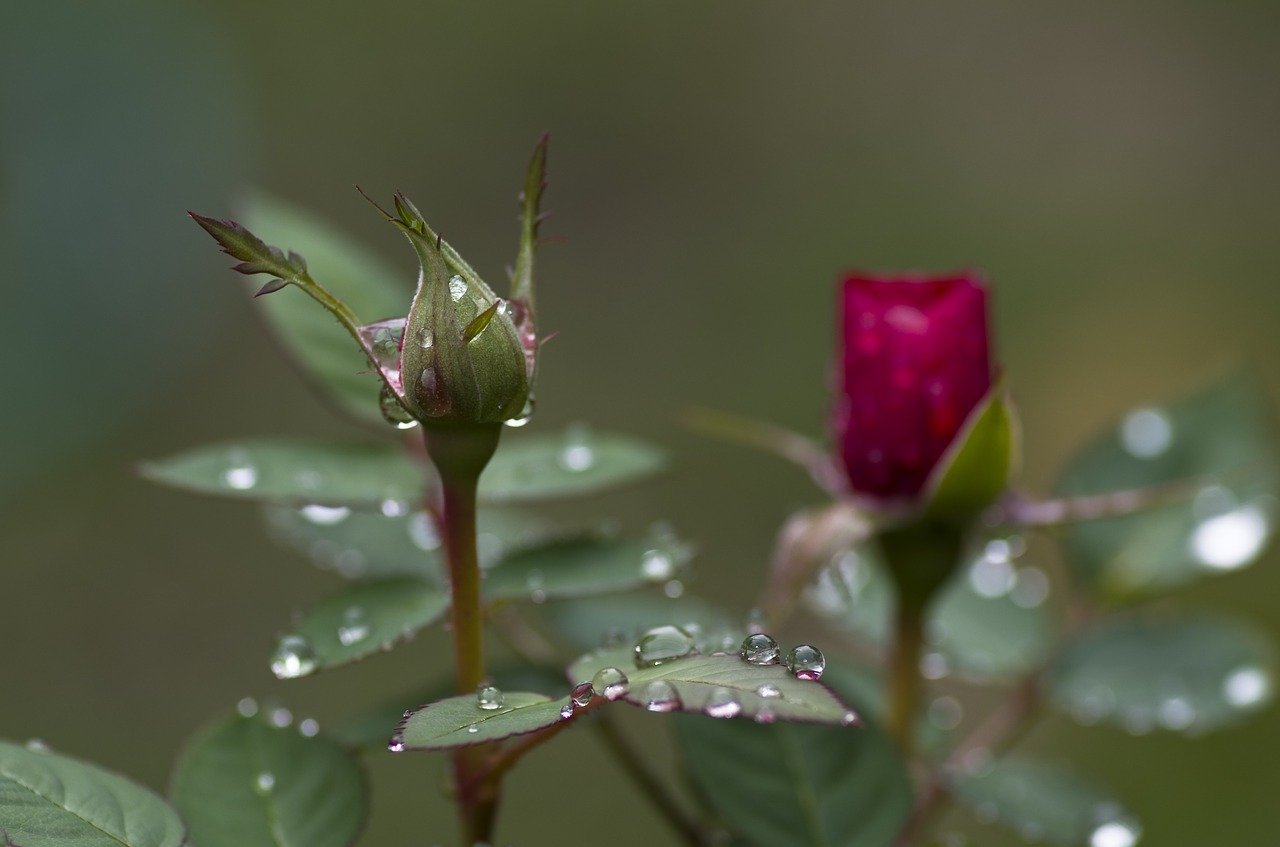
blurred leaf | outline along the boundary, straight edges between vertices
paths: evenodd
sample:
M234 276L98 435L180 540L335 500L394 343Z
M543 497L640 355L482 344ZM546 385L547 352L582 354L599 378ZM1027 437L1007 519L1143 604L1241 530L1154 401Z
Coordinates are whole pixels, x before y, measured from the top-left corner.
M956 797L975 812L980 821L1000 823L1016 831L1028 840L1043 841L1062 847L1130 847L1137 842L1141 830L1107 792L1069 771L1030 760L1009 759L999 761L982 776L958 776L953 785Z
M287 847L300 844L309 847L340 847L353 843L365 819L366 782L359 766L336 742L322 736L307 737L292 729L274 727L262 718L234 714L222 720L195 738L176 767L171 797L190 826L192 842L203 847Z
M412 709L449 697L455 691L452 677L439 679L430 685L389 698L354 715L338 724L330 734L348 747L386 748L395 731ZM502 691L562 692L566 684L562 669L520 665L490 669L489 676Z
M343 302L366 324L407 314L413 293L406 283L398 282L399 275L373 254L309 212L262 193L254 195L240 214L247 226L268 241L304 255L312 277ZM378 405L382 382L370 372L365 354L335 319L301 291L287 289L260 299L255 303L309 379L354 418L386 427Z
M1010 400L1002 385L997 384L974 411L936 466L933 477L929 482L928 511L936 515L970 516L990 505L1003 492L1018 461L1017 423Z
M664 582L672 578L684 563L685 553L679 544L668 538L640 539L603 536L586 536L550 541L538 546L518 551L503 559L486 574L483 590L489 600L530 600L534 602L565 597L576 597L620 591L653 582Z
M479 497L487 502L519 502L545 500L585 495L620 486L654 474L665 465L665 457L658 449L638 440L625 436L592 432L581 426L574 426L556 435L518 436L505 439L480 479Z
M575 682L590 681L602 670L613 667L622 670L627 678L627 686L620 699L647 710L661 712L681 711L698 714L712 713L717 717L744 717L766 724L775 720L809 722L848 726L857 720L856 714L828 688L820 682L795 678L785 667L777 664L764 666L751 664L735 655L692 655L649 667L637 668L636 653L632 646L601 649L580 658L569 667L569 678Z
M275 540L308 556L318 566L350 579L375 579L393 576L411 576L439 583L442 577L441 541L430 514L414 508L406 501L387 500L379 512L351 512L337 520L338 513L323 509L268 505L265 511L266 522ZM500 508L482 508L478 515L478 549L481 567L491 567L507 555L545 539L552 531L544 520L524 512Z
M1275 520L1277 455L1261 391L1251 380L1236 375L1169 406L1143 408L1129 414L1116 429L1088 446L1067 468L1057 486L1057 495L1071 497L1181 483L1195 483L1200 489L1193 499L1132 514L1076 523L1068 528L1067 546L1071 566L1086 583L1115 598L1167 590L1212 573L1237 569L1255 561L1271 534Z
M86 763L56 754L38 745L21 746L0 741L0 828L10 844L28 847L178 847L186 843L186 832L176 812L153 792L118 775Z
M1016 677L1034 668L1047 654L1053 632L1053 623L1045 604L1049 592L1046 574L1034 567L1015 567L1013 560L1022 542L1017 538L993 540L952 578L931 610L926 630L927 646L926 660L939 676L951 670L978 681ZM887 642L894 599L893 587L875 550L865 545L842 556L821 572L804 595L810 609L883 650Z
M675 728L682 758L700 793L724 822L737 830L746 842L761 847L891 847L912 806L911 789L903 764L888 739L877 730L789 724L762 726L743 721L715 721L704 717L680 716Z
M419 502L423 495L423 472L402 452L389 445L374 443L334 443L295 441L282 439L248 439L197 448L141 465L141 473L152 481L196 492L304 504L325 504L331 506L377 506L386 502ZM341 520L342 512L330 511L333 521Z
M464 695L441 700L415 711L404 720L393 737L393 750L399 743L407 750L438 750L498 740L544 728L563 720L561 710L569 704L569 697L553 701L542 694L516 692L504 694L502 706L491 710L480 708L475 695Z
M885 709L884 679L880 671L864 666L838 661L829 662L821 681L853 707L864 720L881 727ZM921 751L927 754L940 753L947 749L950 734L930 720L928 708L920 714L916 729L916 741Z
M1067 646L1049 672L1049 693L1053 702L1085 724L1107 721L1141 734L1155 727L1198 734L1241 720L1270 701L1274 685L1273 652L1265 637L1234 620L1200 614L1186 617L1129 617L1107 621Z
M377 652L390 650L396 643L410 638L420 630L440 619L449 607L449 596L442 587L411 578L392 578L381 581L364 583L346 588L309 611L293 632L280 640L271 667L278 677L292 678L350 663Z
M631 643L646 629L665 624L680 626L695 635L704 651L719 649L736 649L745 635L745 627L721 610L696 597L688 595L673 599L660 595L641 593L629 593L624 595L591 598L581 602L569 600L540 608L540 615L556 633L572 647L583 652L599 648L609 636L621 637Z

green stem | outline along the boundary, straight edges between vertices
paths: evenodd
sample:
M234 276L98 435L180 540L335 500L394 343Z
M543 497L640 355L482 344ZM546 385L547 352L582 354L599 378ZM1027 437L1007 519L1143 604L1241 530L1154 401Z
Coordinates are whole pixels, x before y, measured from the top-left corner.
M481 600L481 581L476 544L476 496L479 477L496 449L501 432L500 423L467 428L424 428L425 447L440 477L443 501L440 516L445 556L448 565L455 672L455 688L459 695L472 694L485 679L484 622ZM460 748L453 755L456 797L464 847L490 841L500 799L500 778L490 778L487 763L489 751L484 745Z
M923 609L916 604L899 598L894 615L894 633L889 660L888 673L887 730L905 758L912 754L914 730L918 713L921 692L920 659L923 643L924 618Z

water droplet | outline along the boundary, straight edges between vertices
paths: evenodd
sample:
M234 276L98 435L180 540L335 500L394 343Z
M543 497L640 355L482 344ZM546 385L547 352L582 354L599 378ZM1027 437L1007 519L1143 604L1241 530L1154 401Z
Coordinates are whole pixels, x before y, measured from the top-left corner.
M804 680L816 680L820 678L825 669L825 659L820 650L810 645L798 645L789 652L786 659L786 667L796 678Z
M380 395L380 411L385 421L399 429L409 429L419 424L406 409L405 409L389 386L384 383Z
M427 366L422 372L420 376L420 384L429 394L435 394L438 387L438 380L435 368L431 366Z
M50 747L42 739L36 738L30 738L25 744L25 748L30 751L40 753L47 753L51 752Z
M341 644L345 646L351 646L368 637L370 633L370 627L367 621L363 608L356 606L350 606L343 612L343 623L339 626L337 634Z
M502 708L505 703L505 697L502 691L495 686L488 684L482 684L477 687L476 696L476 703L478 708L484 710L497 710Z
M1171 730L1184 730L1188 728L1194 723L1196 716L1195 708L1183 697L1170 697L1160 704L1157 717L1161 726Z
M920 672L925 679L936 680L945 677L949 671L946 659L940 652L929 652L922 655L920 661Z
M635 663L638 668L648 668L674 661L696 653L696 646L694 638L682 628L670 624L650 629L640 636L634 648Z
M257 788L262 792L270 792L274 787L275 783L275 779L274 775L268 772L263 772L257 775L256 782Z
M777 686L770 684L763 684L756 689L756 694L762 698L771 699L782 698L782 692Z
M468 734L476 734L479 732L480 728L479 724L472 724L468 726L467 731Z
M277 728L286 728L292 723L293 715L289 709L281 707L272 710L269 719L271 724Z
M1245 708L1258 705L1269 699L1271 684L1270 678L1266 671L1256 667L1242 667L1232 672L1223 682L1222 691L1223 697L1229 705L1239 708Z
M847 711L842 718L842 724L847 726L859 723L859 717L854 711Z
M593 677L591 683L593 689L610 701L614 701L625 695L629 687L629 681L625 673L617 667L607 667L598 671Z
M962 720L963 712L961 704L954 696L944 696L936 699L930 704L928 711L929 721L938 728L945 731L949 731L956 728Z
M771 665L779 663L780 653L778 643L773 638L762 632L758 632L748 636L744 639L740 647L739 654L744 661L754 665Z
M1140 835L1140 829L1135 825L1119 821L1110 821L1099 826L1091 833L1089 847L1133 847Z
M754 716L755 722L759 724L771 724L775 722L777 718L776 714L773 710L770 705L766 703L761 705L756 712Z
M417 337L417 342L420 348L424 349L428 349L432 347L434 343L434 336L431 330L426 327L422 327L418 330Z
M595 454L590 444L590 432L584 425L573 425L566 430L563 444L557 456L557 463L565 469L574 472L582 472L591 468L595 461Z
M299 733L305 737L315 737L319 732L320 728L318 722L314 719L308 718L303 720L299 724Z
M407 528L410 539L419 549L429 552L439 549L441 545L441 540L434 521L428 513L420 512L413 515L407 523Z
M665 713L679 710L682 706L682 702L676 690L672 684L665 680L658 679L650 682L646 687L643 696L644 706L648 711Z
M595 695L595 691L592 682L583 682L578 684L572 689L571 696L571 701L573 706L581 708L587 706Z
M240 700L237 705L237 711L242 717L249 718L255 716L259 709L258 703L254 699L246 697Z
M342 522L351 514L351 510L344 506L327 506L318 504L303 506L299 511L301 516L310 523L322 526L331 526Z
M290 679L304 676L316 670L317 664L313 647L307 639L298 635L288 635L281 639L271 660L270 667L275 676L280 679Z
M682 596L684 592L684 585L682 581L677 579L667 581L663 586L663 592L665 596L671 599L676 599Z
M641 571L645 578L652 581L660 581L670 578L674 573L675 565L671 557L664 550L650 549L643 554L641 562Z
M409 505L408 501L391 498L383 500L380 505L380 510L384 517L391 518L400 517L408 513Z
M1196 526L1189 539L1188 544L1191 554L1206 567L1217 570L1234 570L1251 562L1263 549L1270 530L1267 514L1256 505L1251 504L1205 519Z
M226 486L234 490L247 490L252 488L258 483L258 470L250 461L248 455L244 450L236 448L229 451L227 457L229 467L223 472L223 480Z
M533 416L535 406L535 402L531 396L526 401L524 406L520 412L516 417L509 419L504 422L506 426L513 428L519 428L528 424L531 420Z
M741 714L743 709L742 705L731 690L727 688L719 687L712 691L709 696L704 710L707 715L716 718L733 718Z
M1135 411L1126 417L1120 428L1120 440L1125 449L1133 456L1143 459L1154 458L1166 452L1173 442L1173 426L1167 415L1159 409L1148 408Z
M1016 582L1010 594L1011 600L1016 606L1026 609L1036 608L1043 604L1048 597L1050 589L1048 578L1044 572L1038 568L1032 567L1026 567L1019 570L1016 575Z
M1005 595L1014 587L1016 576L1008 558L994 558L984 555L971 564L968 575L969 583L974 592L983 597L994 599Z
M405 744L401 739L393 738L388 744L387 750L392 753L399 753L405 751Z
M459 275L454 274L449 280L448 285L451 301L456 302L461 300L468 290L468 286L465 280Z

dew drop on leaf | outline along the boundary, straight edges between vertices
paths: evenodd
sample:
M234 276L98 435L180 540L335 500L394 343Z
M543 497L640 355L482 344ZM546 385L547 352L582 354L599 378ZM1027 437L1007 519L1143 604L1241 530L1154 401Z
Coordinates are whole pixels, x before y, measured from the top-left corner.
M672 625L663 625L649 630L640 636L634 648L635 661L637 668L648 668L674 661L697 653L694 638L682 628Z
M288 679L297 678L311 673L316 669L317 664L313 647L307 639L299 635L288 635L281 639L271 660L270 667L275 676L280 679Z
M736 717L742 713L743 708L741 703L730 689L721 687L713 690L709 696L705 708L705 713L709 716L717 718L731 718Z
M678 711L682 706L682 702L674 686L666 680L658 679L650 682L646 687L643 694L644 707L649 711L664 713Z
M490 684L482 684L477 687L476 696L476 704L479 709L491 711L501 709L505 703L505 697L502 691L498 688Z
M629 681L625 673L617 667L607 667L598 671L593 677L591 684L594 690L610 701L616 700L625 695L629 687Z
M746 637L740 647L739 654L742 659L750 664L763 666L777 664L780 657L780 652L778 644L773 638L762 632L757 632Z
M810 645L798 645L789 652L786 659L786 666L795 678L806 680L816 680L820 678L826 667L825 659L820 650Z
M583 682L576 685L572 690L571 697L571 701L574 707L584 707L588 705L595 694L592 682Z

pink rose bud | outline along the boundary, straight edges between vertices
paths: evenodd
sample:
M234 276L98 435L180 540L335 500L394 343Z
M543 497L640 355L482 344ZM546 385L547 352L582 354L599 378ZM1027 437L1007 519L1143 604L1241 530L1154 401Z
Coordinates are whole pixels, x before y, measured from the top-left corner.
M932 470L991 387L992 375L989 358L985 287L975 274L928 278L851 276L842 283L842 349L838 399L832 421L851 492L882 500L909 500L920 496Z

